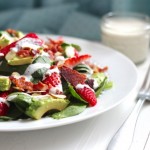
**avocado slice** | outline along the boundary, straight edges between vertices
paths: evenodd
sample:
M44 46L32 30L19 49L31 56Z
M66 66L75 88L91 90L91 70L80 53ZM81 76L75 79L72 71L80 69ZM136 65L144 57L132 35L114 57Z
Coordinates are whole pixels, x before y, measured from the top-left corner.
M20 65L31 64L33 60L33 57L27 57L23 58L16 56L12 59L11 60L7 60L9 65L14 65L12 66Z
M13 42L13 40L11 36L5 31L0 31L0 47L2 48L8 45L12 42Z
M27 115L34 119L38 119L37 120L41 118L47 111L55 109L55 110L59 110L60 111L67 107L68 103L69 105L69 100L65 99L55 99L49 96L49 97L42 98L37 100L35 97L35 99L27 109L25 113L27 114L25 115Z
M8 45L9 43L10 45L10 41L4 38L2 39L0 39L0 47L2 48Z
M4 76L0 76L0 91L5 91L9 90L11 85L11 81L10 81L9 77Z

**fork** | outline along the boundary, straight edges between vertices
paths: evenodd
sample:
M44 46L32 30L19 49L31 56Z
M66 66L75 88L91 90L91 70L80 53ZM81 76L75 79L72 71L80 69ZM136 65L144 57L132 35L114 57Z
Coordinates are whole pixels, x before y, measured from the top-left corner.
M133 110L127 119L123 124L118 130L111 140L109 144L108 145L107 150L129 150L131 146L134 136L136 125L140 111L143 105L146 100L150 100L150 65L149 63L148 69L146 73L145 78L141 87L138 93L137 98L137 102Z

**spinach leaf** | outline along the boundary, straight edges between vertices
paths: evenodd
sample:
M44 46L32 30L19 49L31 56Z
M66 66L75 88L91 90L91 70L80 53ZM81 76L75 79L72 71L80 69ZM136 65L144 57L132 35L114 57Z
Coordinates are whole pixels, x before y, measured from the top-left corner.
M63 110L59 112L57 112L53 114L52 115L51 117L55 119L60 119L69 117L74 116L79 114L85 110L87 106L86 104L73 104L67 107Z
M81 102L88 103L82 98L81 98L79 94L74 90L73 86L72 86L68 83L69 90L72 96L78 100L83 101Z

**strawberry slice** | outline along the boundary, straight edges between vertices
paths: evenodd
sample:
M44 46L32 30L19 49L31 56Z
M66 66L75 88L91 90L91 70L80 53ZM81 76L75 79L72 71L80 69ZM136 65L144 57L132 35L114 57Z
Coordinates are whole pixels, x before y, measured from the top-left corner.
M25 38L32 38L37 40L36 44L42 45L43 43L44 42L40 39L39 38L35 33L29 33L22 38L17 41L14 42L8 45L0 50L0 53L4 54L4 56L9 52L11 48L16 47L14 46L18 43L17 42Z
M51 86L55 87L59 84L61 83L60 76L58 73L54 72L51 74L51 75L46 77L42 82L50 87L53 87Z
M60 70L61 74L67 82L71 83L71 85L75 87L76 85L80 83L81 84L83 84L85 82L86 78L87 77L83 74L80 74L78 71L70 69L69 67L63 66L59 68L61 69Z
M85 86L81 88L75 88L76 92L86 101L88 102L90 106L95 106L97 102L97 100L94 92L90 87L86 86Z
M91 55L85 54L86 55L81 55L76 57L72 57L65 60L64 65L70 68L72 68L77 65L84 61L89 60L87 59L91 58Z
M52 94L50 93L55 94L62 94L63 92L61 81L61 77L59 73L59 69L57 67L51 66L50 70L47 71L45 75L45 78L42 82L47 85L49 89L49 93Z
M8 92L3 92L1 93L0 94L0 116L6 116L8 112L9 108L9 106L6 102L6 97L8 96Z
M2 102L0 102L0 116L6 116L8 112L9 108L9 107L6 103Z

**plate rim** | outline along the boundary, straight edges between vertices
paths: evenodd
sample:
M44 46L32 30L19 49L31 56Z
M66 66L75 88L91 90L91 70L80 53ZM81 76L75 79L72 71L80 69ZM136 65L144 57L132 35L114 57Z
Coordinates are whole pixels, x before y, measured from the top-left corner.
M113 49L102 44L101 42L93 41L81 38L74 37L62 35L46 34L41 34L37 33L37 35L44 37L61 37L76 40L78 40L82 42L92 43L99 45L100 45L105 48L109 51L111 51L116 54L119 55L125 59L131 65L135 72L136 76L136 82L132 88L132 90L124 97L119 100L114 104L110 106L105 109L95 113L79 118L75 119L65 122L65 121L54 125L48 124L40 126L34 126L27 128L29 127L23 128L13 128L7 129L9 128L1 129L0 127L0 132L13 132L26 131L30 131L46 129L51 128L67 125L75 123L89 119L95 117L104 113L118 106L119 105L127 99L132 93L136 93L136 88L138 84L138 71L136 66L128 57L124 55L120 52ZM64 118L63 120L67 119L68 118ZM37 120L32 120L35 121L39 121ZM12 122L16 122L18 121L14 121ZM75 116L74 116L72 117L77 117ZM4 122L0 122L1 123L3 123ZM6 121L5 123L7 123ZM9 124L9 121L8 122Z

